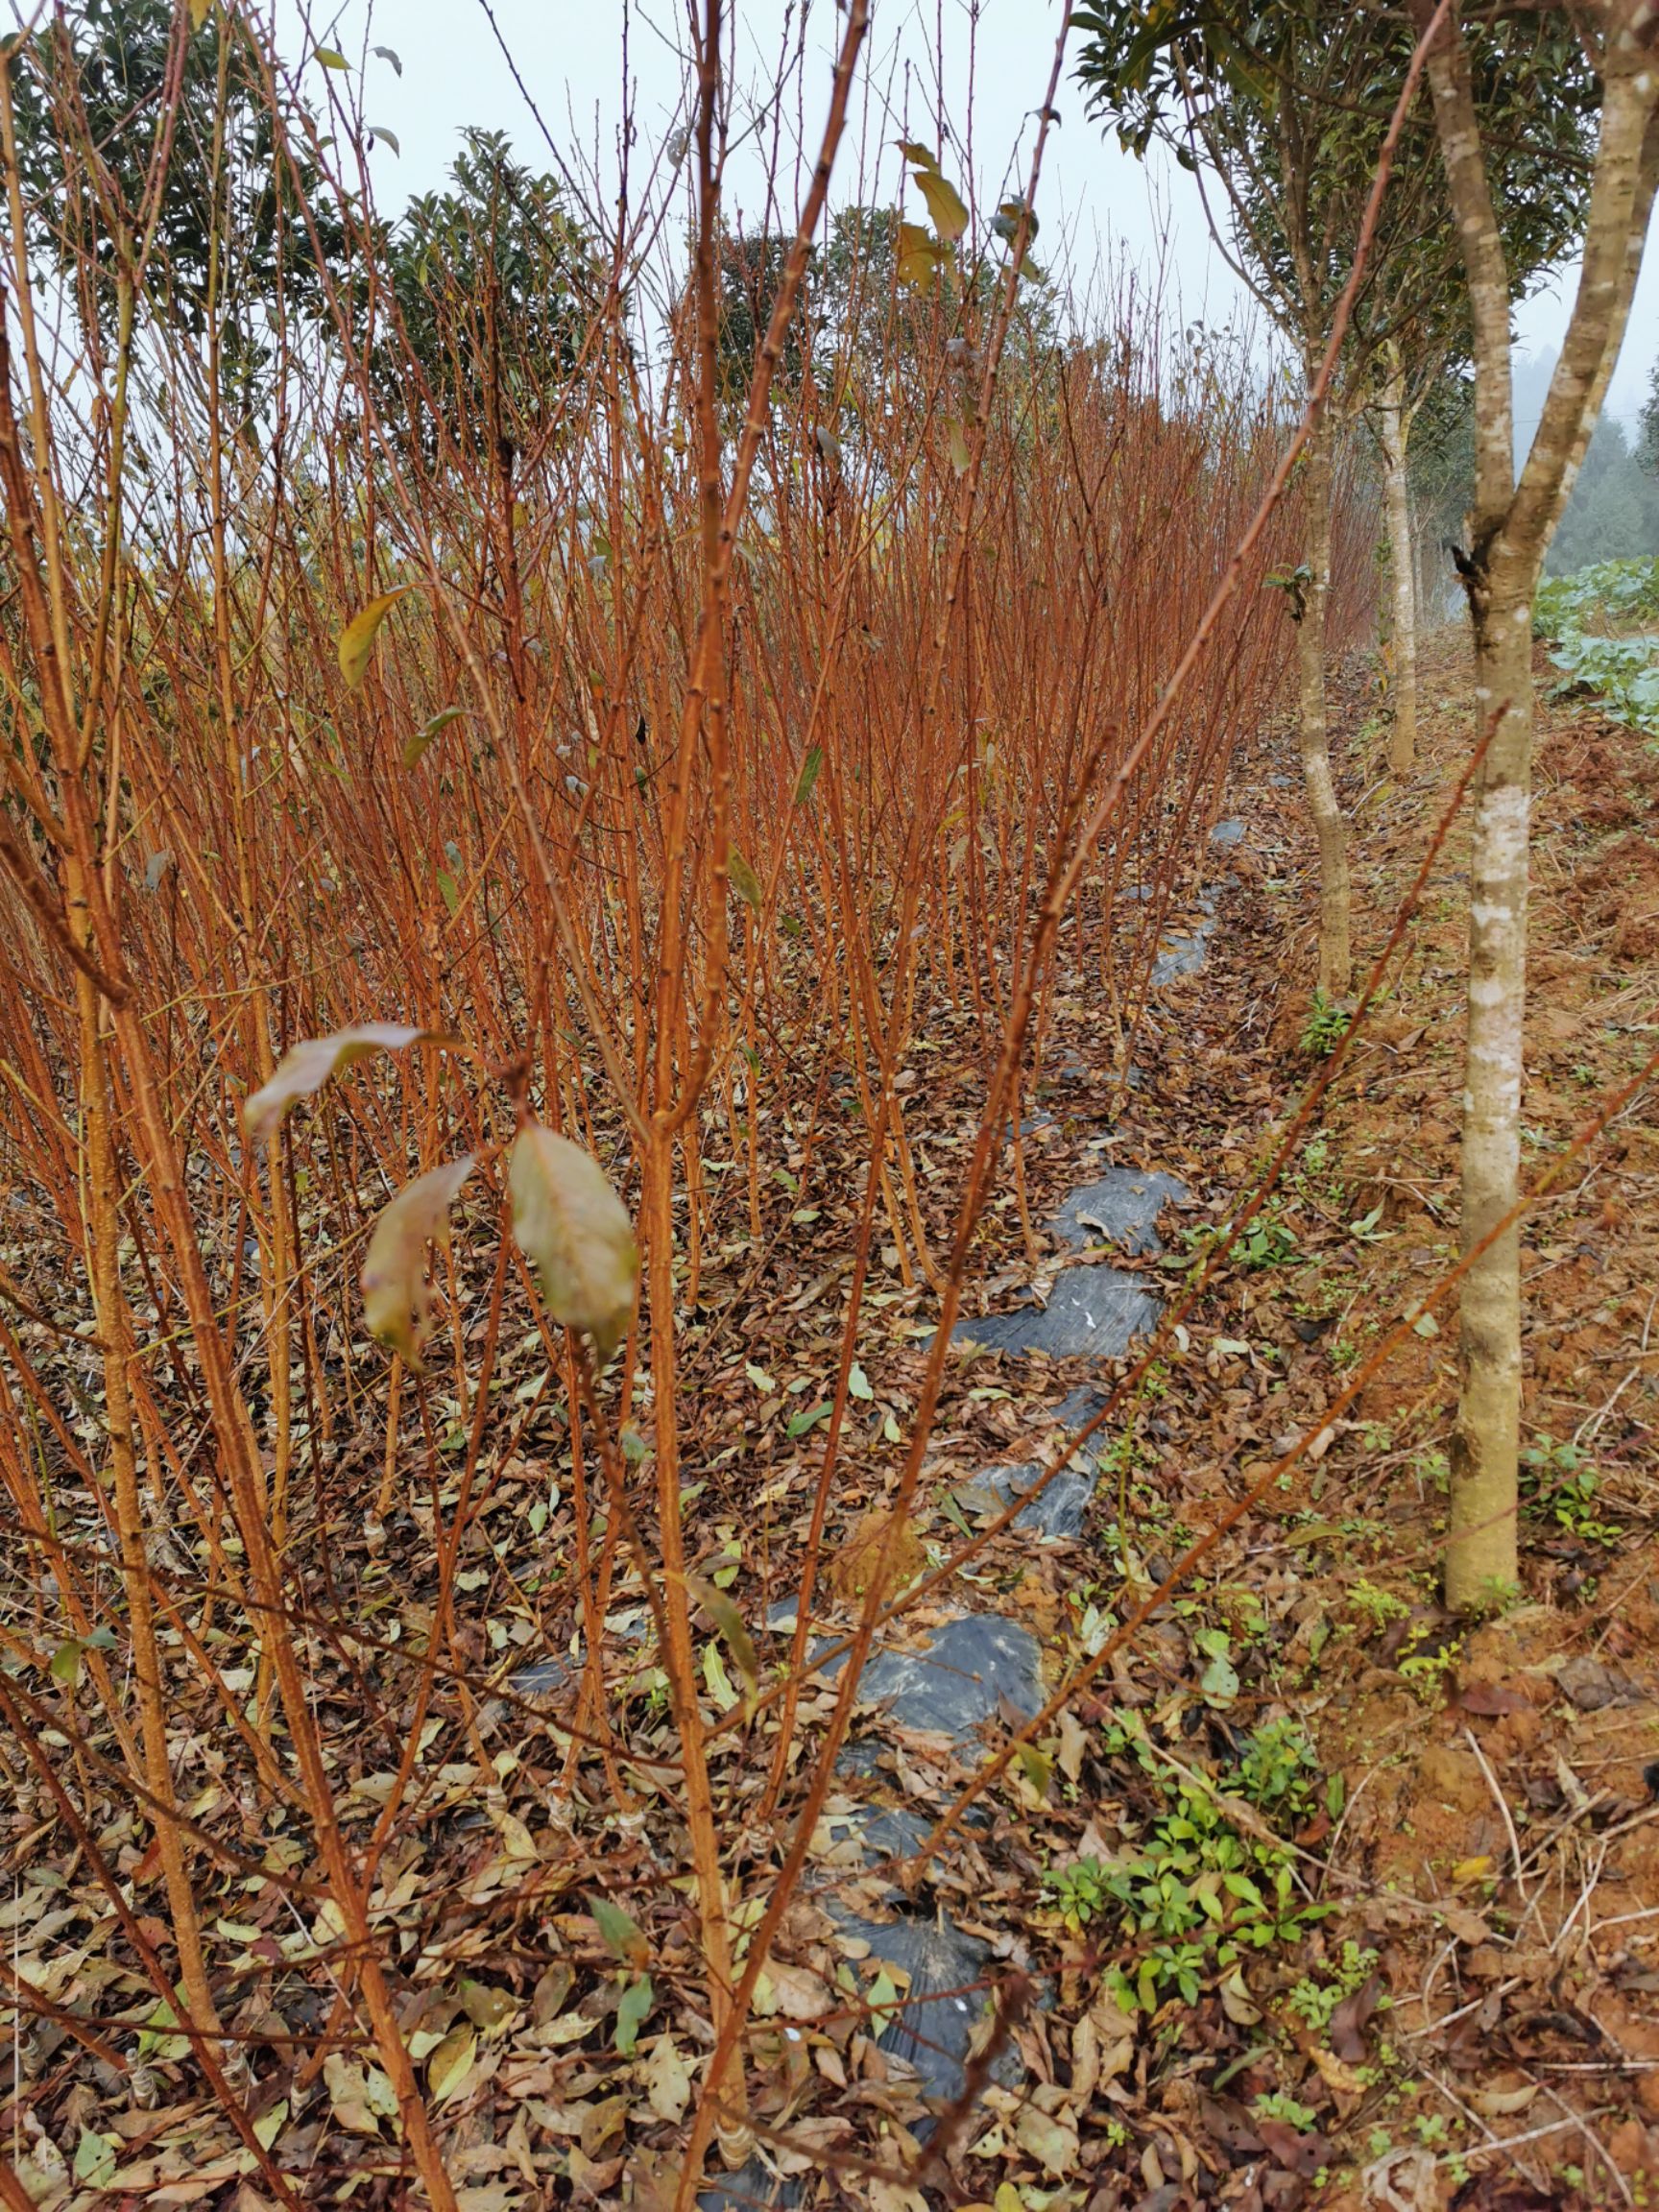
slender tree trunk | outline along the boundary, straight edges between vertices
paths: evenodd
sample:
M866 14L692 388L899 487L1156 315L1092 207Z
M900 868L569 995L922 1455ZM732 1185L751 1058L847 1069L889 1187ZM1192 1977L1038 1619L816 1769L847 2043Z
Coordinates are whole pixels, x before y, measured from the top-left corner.
M1518 1203L1533 701L1530 668L1531 601L1542 561L1585 452L1624 332L1659 178L1659 77L1651 51L1655 26L1650 0L1603 12L1602 108L1578 290L1539 425L1517 484L1513 466L1510 359L1511 280L1486 167L1469 55L1455 12L1430 45L1429 73L1442 155L1468 278L1476 368L1476 494L1465 571L1476 648L1478 708L1492 736L1478 786L1471 867L1469 1009L1462 1179L1462 1243L1465 1256L1494 1236L1464 1275L1460 1310L1460 1399L1454 1444L1446 1597L1454 1610L1477 1610L1517 1581L1518 1455L1521 1409L1519 1225L1492 1234ZM1433 0L1411 0L1413 21L1427 31Z
M1467 1059L1461 1170L1461 1241L1464 1254L1476 1247L1513 1206L1519 1178L1533 708L1530 605L1535 574L1533 565L1508 562L1471 593L1480 720L1499 717L1477 787L1471 863ZM1514 1223L1475 1260L1464 1281L1460 1307L1458 1415L1453 1442L1451 1524L1446 1563L1446 1599L1453 1610L1479 1609L1518 1580L1517 1485L1521 1387L1520 1231Z
M1404 375L1397 359L1397 347L1378 404L1377 419L1383 462L1384 511L1391 574L1393 646L1392 693L1393 719L1389 752L1390 768L1397 774L1410 770L1416 757L1417 685L1416 679L1417 604L1407 467L1408 421L1404 402Z
M1306 517L1305 565L1308 572L1297 615L1300 750L1308 803L1318 843L1320 877L1318 988L1327 998L1342 998L1351 983L1350 886L1346 828L1336 797L1330 760L1325 673L1325 654L1331 558L1332 431L1328 415L1323 415L1309 438L1303 461Z

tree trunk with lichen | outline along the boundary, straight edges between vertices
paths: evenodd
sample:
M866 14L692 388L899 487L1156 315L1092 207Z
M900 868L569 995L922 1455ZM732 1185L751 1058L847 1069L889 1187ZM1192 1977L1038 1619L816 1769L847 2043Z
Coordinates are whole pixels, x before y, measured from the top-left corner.
M1542 416L1518 483L1513 470L1510 352L1511 281L1486 168L1470 59L1455 11L1437 26L1428 53L1435 123L1467 274L1476 362L1476 485L1470 550L1461 563L1472 615L1481 733L1490 737L1478 781L1470 874L1467 1064L1461 1170L1463 1278L1459 1320L1459 1404L1454 1440L1445 1598L1454 1611L1478 1611L1516 1585L1522 1363L1520 1269L1520 1152L1528 843L1532 750L1531 607L1542 562L1588 445L1624 332L1659 175L1659 11L1650 0L1632 0L1604 12L1601 116L1577 294ZM1410 0L1420 34L1431 29L1434 0Z
M1377 407L1378 432L1383 466L1383 503L1389 561L1392 639L1390 767L1397 775L1409 770L1415 762L1417 705L1416 660L1417 637L1416 594L1407 467L1408 423L1404 396L1404 376L1398 363L1397 355L1382 385Z
M1310 434L1302 462L1306 523L1304 565L1307 573L1291 602L1296 621L1299 691L1299 745L1308 805L1317 839L1320 878L1318 962L1318 990L1328 999L1343 997L1351 983L1350 882L1346 827L1335 791L1330 757L1325 657L1331 559L1332 430L1328 413L1322 413ZM1310 382L1318 370L1316 361L1310 366Z
M1476 694L1480 727L1494 726L1491 743L1477 781L1470 869L1469 972L1461 1221L1462 1251L1474 1252L1513 1207L1519 1177L1533 714L1530 616L1536 568L1510 560L1472 585L1470 595L1476 657ZM1453 1442L1451 1519L1446 1564L1446 1600L1455 1610L1479 1609L1513 1588L1518 1580L1517 1495L1521 1382L1518 1223L1512 1223L1476 1258L1465 1280L1459 1312L1460 1407Z

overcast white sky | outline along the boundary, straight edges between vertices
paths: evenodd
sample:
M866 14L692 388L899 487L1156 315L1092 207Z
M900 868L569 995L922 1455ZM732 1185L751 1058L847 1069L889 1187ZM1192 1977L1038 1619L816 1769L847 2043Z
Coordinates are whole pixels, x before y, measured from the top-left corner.
M332 43L361 67L364 115L397 134L400 153L382 143L372 156L377 199L389 213L410 193L442 184L466 124L503 130L534 166L552 166L532 105L562 152L597 163L613 194L624 80L624 31L640 151L661 143L686 112L685 0L304 0L313 40ZM952 132L971 133L972 172L983 206L1003 196L1011 173L1023 179L1051 60L1057 10L1053 0L877 0L840 192L852 198L860 153L869 169L863 198L897 198L901 165L890 142L904 132L937 144L941 113ZM1138 164L1085 116L1080 91L1067 81L1057 101L1063 123L1050 132L1039 203L1044 266L1087 279L1091 270L1126 255L1149 276L1161 271L1185 318L1225 323L1240 307L1240 291L1212 243L1195 182L1165 158ZM816 143L841 16L831 0L727 0L735 24L737 84L768 85L786 39L805 38L806 91L787 101L781 125L792 211L795 139ZM1649 255L1608 406L1628 422L1641 407L1659 345L1659 251ZM1565 322L1575 273L1521 310L1519 340L1531 353L1553 352ZM757 141L733 163L731 195L737 210L759 213L763 187ZM300 0L280 0L288 57L304 52ZM944 151L946 172L962 181L971 172L967 148ZM315 98L331 74L312 62L303 75ZM378 42L397 51L403 73L369 50ZM521 89L492 28L491 11L523 84ZM944 85L936 84L932 53L945 56Z

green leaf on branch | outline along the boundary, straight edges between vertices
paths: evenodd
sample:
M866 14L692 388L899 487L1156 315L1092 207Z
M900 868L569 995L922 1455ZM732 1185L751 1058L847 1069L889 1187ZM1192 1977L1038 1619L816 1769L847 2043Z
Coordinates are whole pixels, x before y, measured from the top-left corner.
M758 910L763 902L763 889L754 870L741 853L733 849L729 856L728 875L732 888L742 901L752 908Z
M954 245L961 237L968 224L968 209L956 191L946 179L935 171L918 171L915 180L924 197L935 231L941 240Z
M401 764L406 769L413 769L439 735L453 722L462 717L466 710L458 707L449 707L431 717L420 730L406 738L401 753Z
M930 281L949 257L949 250L924 227L902 221L900 227L896 267L899 281L910 287L924 286Z
M803 806L810 797L823 765L823 748L815 744L806 754L800 772L794 793L794 805Z
M354 691L363 685L380 629L392 608L412 587L405 585L373 598L350 621L341 635L337 650L339 666L349 688Z

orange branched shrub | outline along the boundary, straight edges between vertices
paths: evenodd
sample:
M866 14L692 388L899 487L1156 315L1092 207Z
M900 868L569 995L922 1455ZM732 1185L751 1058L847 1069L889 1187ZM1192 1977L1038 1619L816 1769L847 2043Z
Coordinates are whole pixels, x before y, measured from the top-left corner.
M875 1396L857 1359L874 1318L922 1335L970 1270L987 1151L1040 1076L1065 958L1104 983L1122 1081L1161 930L1217 809L1228 760L1275 703L1289 633L1262 581L1288 546L1267 526L1178 699L1166 687L1265 492L1286 432L1244 355L1180 359L1133 288L1092 324L948 236L906 282L887 227L805 220L791 346L723 358L713 277L721 232L704 145L688 277L659 333L623 279L627 241L591 239L552 393L484 375L476 292L440 284L422 335L394 284L334 290L323 326L265 302L269 379L252 404L173 324L145 204L88 190L81 283L18 255L7 281L0 377L6 874L0 888L0 1456L12 1533L0 1584L0 1742L26 1819L65 1825L122 1918L131 1987L149 1987L273 2195L296 2200L250 2116L240 2041L256 2032L238 1884L268 1899L270 1940L315 1931L281 1984L309 2023L302 2082L347 2043L372 2056L430 2201L454 2202L409 2031L425 1989L463 1954L454 1895L414 1932L399 1887L461 1777L513 1853L499 1716L533 1662L569 1662L556 1823L529 1843L541 1895L602 1884L578 1832L585 1801L651 1802L655 1851L695 1895L712 2035L741 2043L723 1886L762 1848L779 1866L813 1762L796 1765L797 1691L774 1685L739 1738L710 1695L709 1647L750 1673L766 1562L742 1549L790 1479L814 1512L777 1540L808 1585L841 1482L887 1467L900 1531L931 1406ZM507 1147L529 1118L589 1152L634 1218L645 1289L614 1359L554 1325L507 1226ZM846 1285L819 1363L833 1380L762 1426L734 1395L751 1316L825 1280ZM671 1729L604 1628L624 1599L650 1610ZM268 1090L291 1047L373 1022L387 1050ZM273 129L304 229L325 156L277 102ZM706 2092L687 2174L746 2104L741 2052ZM976 1140L935 1091L940 1039L988 1101ZM359 1281L375 1220L400 1189L451 1164L382 1238L367 1320ZM91 176L83 116L64 97L49 112L64 177ZM385 234L341 185L327 196L372 271ZM851 1582L869 1627L894 1564L877 1558ZM483 1881L472 1926L517 1908ZM752 1389L784 1403L749 1344ZM858 59L852 9L838 98Z

